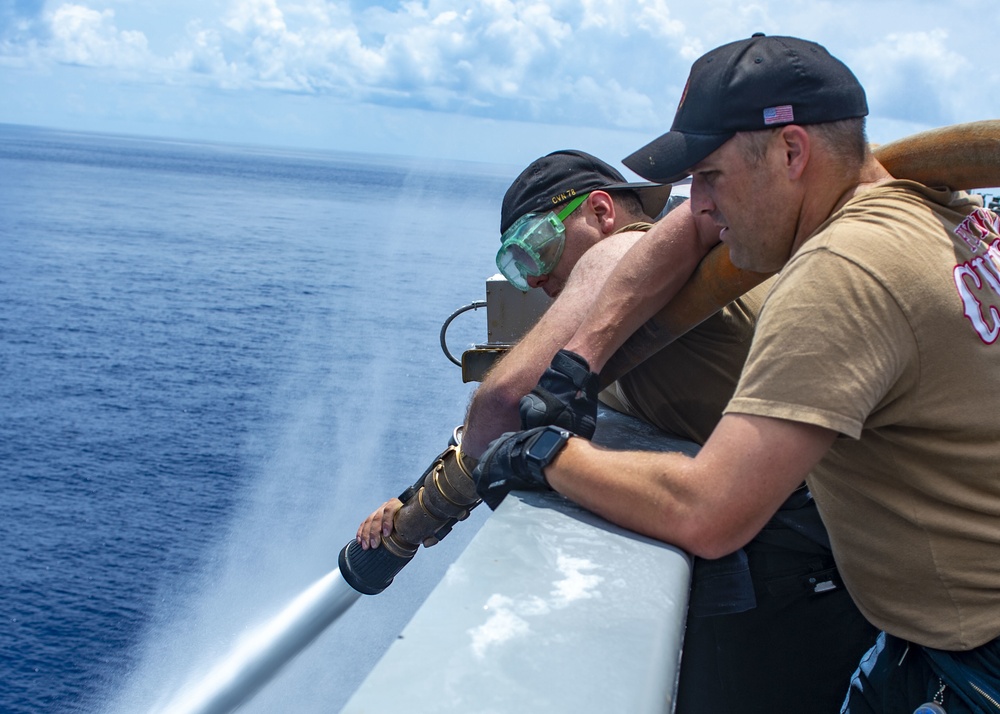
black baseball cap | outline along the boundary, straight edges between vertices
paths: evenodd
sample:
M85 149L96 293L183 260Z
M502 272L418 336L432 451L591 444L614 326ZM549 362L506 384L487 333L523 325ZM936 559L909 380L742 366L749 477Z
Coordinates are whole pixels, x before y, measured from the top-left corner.
M793 37L769 36L758 33L747 39L727 44L708 52L694 63L680 101L671 130L624 159L623 164L648 180L672 183L687 175L690 168L708 156L738 132L760 130L787 124L808 125L866 116L868 108L864 90L851 70L819 44Z
M610 191L631 190L638 194L644 213L653 218L657 217L665 205L672 186L646 182L628 183L618 170L601 160L585 152L574 150L561 150L549 154L534 161L519 175L508 189L502 203L500 229L501 236L518 218L530 213L546 212L578 195L596 190Z

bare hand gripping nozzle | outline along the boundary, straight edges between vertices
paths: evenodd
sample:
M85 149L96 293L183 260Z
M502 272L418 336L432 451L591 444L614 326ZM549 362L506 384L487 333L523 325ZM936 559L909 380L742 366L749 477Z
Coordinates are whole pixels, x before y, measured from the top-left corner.
M383 539L380 548L364 550L353 538L341 551L339 557L340 572L349 585L360 593L371 595L380 593L391 584L396 574L412 559L421 543L431 545L442 539L457 521L464 520L480 501L472 475L477 461L461 452L461 425L454 430L447 449L441 453L415 483L398 496L404 504L395 515L392 534Z

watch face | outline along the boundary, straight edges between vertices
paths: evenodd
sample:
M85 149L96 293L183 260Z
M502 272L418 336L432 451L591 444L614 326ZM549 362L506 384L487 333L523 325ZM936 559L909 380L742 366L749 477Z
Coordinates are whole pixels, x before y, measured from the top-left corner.
M541 433L537 440L533 443L529 449L531 457L547 465L565 442L565 438L562 432L554 429L547 429Z

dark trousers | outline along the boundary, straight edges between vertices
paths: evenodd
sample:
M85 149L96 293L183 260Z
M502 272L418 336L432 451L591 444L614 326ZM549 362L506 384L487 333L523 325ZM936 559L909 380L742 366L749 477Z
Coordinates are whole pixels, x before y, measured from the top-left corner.
M920 704L935 701L941 703L948 714L984 714L1000 711L1000 703L997 699L996 684L1000 675L1000 640L995 640L977 649L946 656L953 666L970 666L973 672L990 682L982 686L991 696L984 699L968 686L968 678L963 678L963 672L947 667L941 671L942 679L923 647L881 632L876 643L864 656L851 681L849 694L843 709L844 714L912 714Z
M741 613L697 617L689 615L683 648L676 713L685 714L827 714L839 712L860 657L873 645L877 632L861 615L837 576L829 550L772 521L746 549L757 606Z

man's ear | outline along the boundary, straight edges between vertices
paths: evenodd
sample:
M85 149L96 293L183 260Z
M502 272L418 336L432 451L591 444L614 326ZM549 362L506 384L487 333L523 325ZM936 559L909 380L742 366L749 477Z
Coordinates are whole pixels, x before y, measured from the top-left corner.
M779 137L779 144L783 154L784 165L790 180L796 180L800 178L809 162L811 151L810 135L803 127L796 125L788 125L782 128Z
M616 215L614 202L609 193L598 190L594 190L589 195L587 201L597 220L600 229L606 236L614 231L614 227Z

